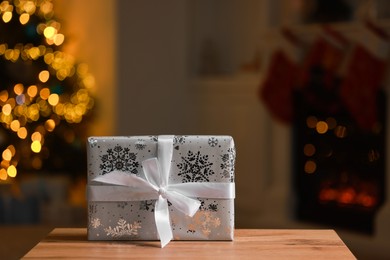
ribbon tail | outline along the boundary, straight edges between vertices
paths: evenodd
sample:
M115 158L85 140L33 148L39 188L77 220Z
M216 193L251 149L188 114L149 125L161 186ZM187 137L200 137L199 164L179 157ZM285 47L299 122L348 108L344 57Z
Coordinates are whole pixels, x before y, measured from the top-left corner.
M166 193L167 197L167 198L172 204L177 209L183 213L188 216L193 217L198 210L201 204L199 200L188 197L181 194L175 191L170 191Z
M162 198L162 196L158 196L160 197L156 200L155 209L155 219L157 230L161 243L161 248L165 247L173 238L172 228L171 227L169 213L168 203L166 199Z

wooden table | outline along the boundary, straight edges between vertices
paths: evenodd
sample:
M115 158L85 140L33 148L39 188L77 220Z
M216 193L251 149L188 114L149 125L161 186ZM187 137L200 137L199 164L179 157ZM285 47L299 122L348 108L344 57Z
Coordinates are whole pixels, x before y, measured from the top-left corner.
M81 258L87 259L108 258L166 259L219 259L332 259L356 259L334 230L293 230L249 229L235 230L235 241L173 241L161 250L159 241L87 241L87 229L79 228L70 229L56 228L48 236L34 247L24 258L29 259L57 259L70 258L74 259Z

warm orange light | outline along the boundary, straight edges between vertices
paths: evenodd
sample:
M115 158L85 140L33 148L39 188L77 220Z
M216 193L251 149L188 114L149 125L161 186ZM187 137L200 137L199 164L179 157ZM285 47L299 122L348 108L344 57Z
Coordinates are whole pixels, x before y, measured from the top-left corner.
M2 111L4 115L10 115L12 110L12 108L10 104L6 104L2 107Z
M324 121L318 121L316 125L316 129L319 134L325 134L328 130L328 124Z
M53 41L54 39L54 44L58 46L62 44L63 43L65 38L63 34L57 34L55 35Z
M2 156L3 160L10 161L12 158L12 153L9 149L5 149L2 154Z
M12 156L14 156L16 152L15 147L12 145L10 145L6 148L9 149L11 152Z
M321 201L325 201L329 202L330 201L335 201L337 199L338 195L338 194L337 190L329 188L325 188L321 190L319 196Z
M24 90L24 86L23 85L19 83L20 84L16 84L14 87L14 91L16 95L20 95L22 94Z
M33 48L29 49L28 54L30 55L31 59L36 60L40 55L40 51L38 47L31 47Z
M17 120L13 120L10 125L11 130L15 132L17 132L19 130L20 126L20 122Z
M36 141L41 142L42 140L42 136L40 132L37 131L35 132L31 135L31 139L32 141Z
M38 90L37 86L33 85L31 85L27 90L27 94L31 97L35 97L37 94Z
M55 121L52 119L48 119L45 123L45 129L50 132L52 132L54 130L55 126Z
M8 98L8 94L7 90L4 90L0 92L0 101L5 102L6 102Z
M316 170L317 165L316 164L314 161L310 160L306 161L306 162L304 166L304 171L309 174L311 174L315 172Z
M360 203L365 207L373 207L376 203L376 201L374 197L367 195L362 195L360 199Z
M49 26L45 28L43 32L45 37L48 39L49 39L53 38L57 31L54 27L50 26Z
M24 25L24 24L28 23L29 19L30 19L30 15L28 13L24 13L20 15L19 19L20 23Z
M340 195L338 199L339 202L345 204L349 204L353 203L354 199L356 195L356 193L354 189L352 188L348 188L344 190L343 190Z
M32 1L26 1L23 6L23 8L27 13L32 14L35 12L36 8L36 6L34 2Z
M8 23L12 18L12 12L7 11L6 13L5 11L2 17L2 20L6 23Z
M7 171L3 168L1 168L0 171L0 179L3 180L7 180L8 176Z
M17 134L20 139L25 139L27 136L27 129L24 127L22 127L18 129Z
M38 141L33 141L31 145L31 149L34 153L38 153L40 152L42 147L40 142Z
M49 72L50 71L44 70L40 72L38 78L39 76L39 80L44 83L48 81L50 75Z
M48 99L48 98L50 94L50 90L48 88L45 88L41 89L40 93L40 97L44 100Z
M52 12L53 8L53 4L51 2L47 1L42 3L41 2L40 9L44 14L48 14L48 13Z
M7 45L5 44L0 44L0 53L1 55L4 54L7 48Z
M53 106L56 106L58 104L59 100L59 95L54 93L55 94L51 94L48 99L48 103Z
M0 165L1 167L6 169L7 168L9 167L10 163L10 161L2 160L0 163Z
M8 176L13 178L16 177L17 173L17 170L15 166L14 165L10 165L7 170Z

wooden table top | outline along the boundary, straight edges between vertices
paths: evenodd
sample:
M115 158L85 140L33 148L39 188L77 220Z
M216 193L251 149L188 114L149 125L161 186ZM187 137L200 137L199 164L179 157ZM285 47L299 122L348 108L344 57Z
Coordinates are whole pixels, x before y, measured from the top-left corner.
M239 229L235 231L235 241L173 241L161 250L159 241L88 241L86 228L56 228L51 233L23 257L27 259L59 259L70 258L74 259L119 258L156 259L222 259L308 259L356 259L334 230L294 230L282 229L278 230L272 229Z

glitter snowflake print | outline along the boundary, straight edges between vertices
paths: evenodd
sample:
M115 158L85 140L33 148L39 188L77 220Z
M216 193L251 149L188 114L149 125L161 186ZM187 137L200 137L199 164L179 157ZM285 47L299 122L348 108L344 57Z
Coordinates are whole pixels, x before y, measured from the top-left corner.
M218 145L218 139L214 137L210 137L208 140L208 143L210 147L214 147Z
M191 220L191 222L188 226L187 234L188 233L195 233L197 229L198 230L204 235L208 237L212 231L219 227L221 225L221 221L220 219L215 212L205 211L198 211Z
M125 219L122 219L122 218L118 220L117 224L118 225L112 228L111 226L103 230L105 231L107 236L110 236L114 238L118 238L125 237L134 236L138 235L138 231L141 227L141 223L136 221L132 224L127 223Z
M222 157L222 161L223 163L221 164L222 174L225 178L228 178L230 182L234 182L234 178L235 162L236 153L234 148L229 148L227 154L224 154L220 157Z
M124 148L120 146L115 146L114 149L108 149L106 154L102 155L101 158L102 163L100 164L100 168L104 174L111 172L115 170L133 173L134 174L138 173L137 167L138 169L139 164L136 160L136 153L131 153L129 148Z
M182 162L176 165L180 171L177 175L182 177L182 183L189 182L210 182L209 177L214 174L214 171L211 169L212 163L208 161L208 155L202 155L199 151L196 153L189 151L187 157L182 157Z
M91 218L90 225L91 226L96 229L97 228L101 226L101 222L99 218L93 218L92 220Z

